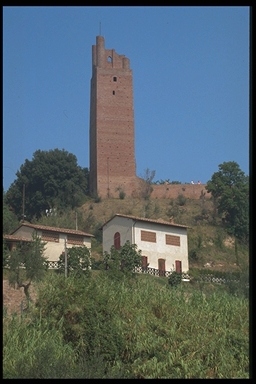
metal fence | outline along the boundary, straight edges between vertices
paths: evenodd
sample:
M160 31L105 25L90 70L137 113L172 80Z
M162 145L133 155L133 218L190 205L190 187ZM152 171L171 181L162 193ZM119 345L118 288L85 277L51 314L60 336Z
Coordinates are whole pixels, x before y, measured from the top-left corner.
M135 267L134 272L139 273L143 273L152 275L156 276L165 277L169 277L174 271L175 270L169 271L165 271L154 268L148 267ZM182 279L190 280L190 278L188 274L183 272L182 275Z

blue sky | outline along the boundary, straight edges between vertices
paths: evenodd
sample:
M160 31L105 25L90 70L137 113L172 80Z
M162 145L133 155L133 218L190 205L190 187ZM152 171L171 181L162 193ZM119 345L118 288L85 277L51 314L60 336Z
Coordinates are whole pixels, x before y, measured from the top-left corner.
M249 174L249 6L167 6L76 7L68 6L3 7L3 185L5 192L16 178L15 174L26 160L31 160L36 150L64 149L77 157L78 165L89 168L89 133L90 81L92 73L91 45L96 44L96 36L100 34L105 37L105 49L112 49L130 59L130 66L133 72L136 174L142 178L146 169L155 171L154 181L161 180L188 182L192 180L206 183L222 162L235 161L245 173Z

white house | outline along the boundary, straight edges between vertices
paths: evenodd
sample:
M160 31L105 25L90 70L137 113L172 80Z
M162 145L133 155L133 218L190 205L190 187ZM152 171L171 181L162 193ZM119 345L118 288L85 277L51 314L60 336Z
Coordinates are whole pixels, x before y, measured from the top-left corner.
M142 267L146 267L158 269L160 275L167 271L188 272L189 267L188 258L187 226L165 221L161 219L156 220L120 214L116 214L101 227L103 234L103 252L109 252L112 245L117 249L124 245L127 240L132 244L137 244L137 250L142 250Z
M22 224L9 235L6 235L3 237L6 242L11 250L16 247L17 242L32 241L32 235L33 233L40 237L41 237L42 241L46 243L44 255L50 263L50 267L54 267L60 256L65 251L65 247L70 248L74 246L85 246L89 249L91 249L91 240L94 236L85 232L77 230L40 225L23 222Z

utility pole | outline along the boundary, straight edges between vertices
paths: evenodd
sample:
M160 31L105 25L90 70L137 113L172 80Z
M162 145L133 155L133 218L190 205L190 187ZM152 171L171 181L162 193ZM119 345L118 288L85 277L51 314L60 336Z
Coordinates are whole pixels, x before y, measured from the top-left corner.
M67 277L67 251L66 240L66 236L65 238L65 277Z

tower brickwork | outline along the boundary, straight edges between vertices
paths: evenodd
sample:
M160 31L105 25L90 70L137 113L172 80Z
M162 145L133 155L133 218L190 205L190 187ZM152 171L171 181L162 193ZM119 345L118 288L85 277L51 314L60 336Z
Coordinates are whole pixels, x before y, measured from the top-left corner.
M121 190L128 196L133 194L136 190L139 180L136 176L135 147L134 135L133 81L132 72L129 59L122 55L117 54L114 49L105 49L104 44L104 37L96 36L96 45L92 45L92 70L90 104L90 194L105 197L117 197Z

